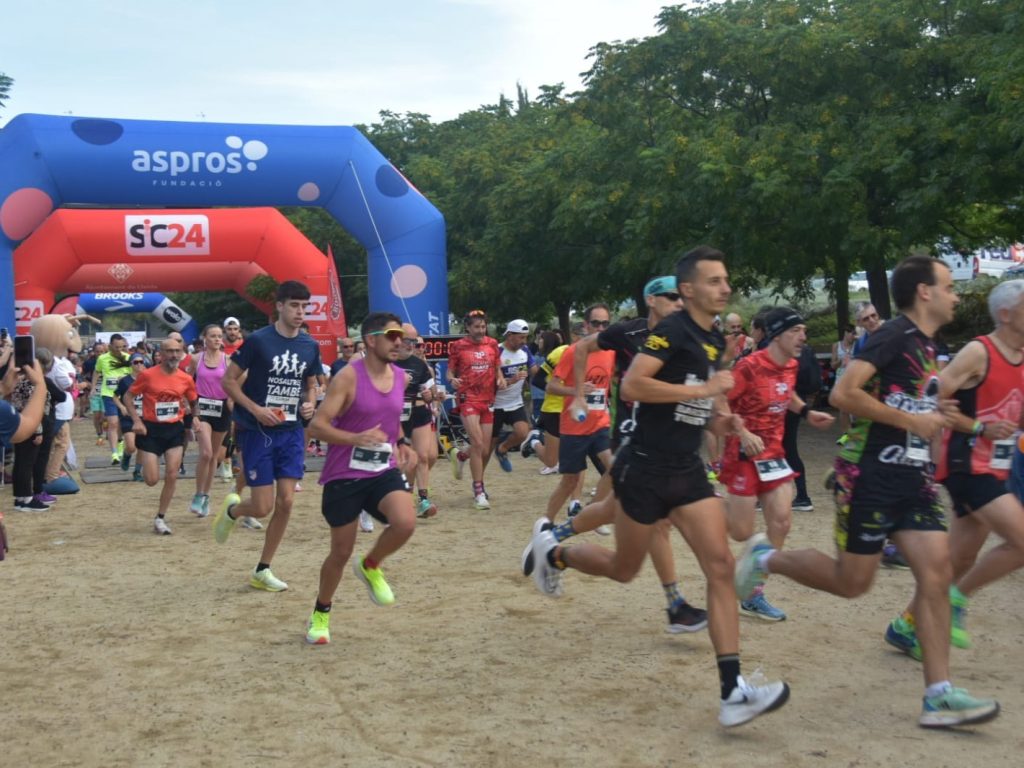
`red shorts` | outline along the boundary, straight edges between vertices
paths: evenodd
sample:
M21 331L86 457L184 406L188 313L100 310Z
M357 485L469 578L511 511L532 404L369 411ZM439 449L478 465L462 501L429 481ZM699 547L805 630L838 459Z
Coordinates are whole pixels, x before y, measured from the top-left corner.
M493 424L494 416L492 408L490 404L484 401L478 401L468 400L458 405L457 413L462 417L471 416L479 416L479 423L483 425L489 424Z
M730 495L739 496L758 496L769 492L785 484L795 480L797 474L791 470L788 475L770 480L762 480L759 476L755 463L749 460L737 460L731 461L725 460L720 475L720 481L725 484Z

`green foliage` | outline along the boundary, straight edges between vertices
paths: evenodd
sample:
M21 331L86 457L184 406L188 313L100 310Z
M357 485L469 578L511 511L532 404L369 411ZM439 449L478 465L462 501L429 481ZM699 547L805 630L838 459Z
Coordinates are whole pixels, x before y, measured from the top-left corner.
M953 322L942 329L942 336L951 347L958 347L975 336L989 332L993 325L988 309L987 299L990 292L1000 281L994 277L982 276L962 286L959 291L960 302L957 306Z
M258 301L268 304L273 304L275 299L278 282L268 275L263 274L255 277L248 283L245 290L248 296Z
M0 72L0 108L2 108L9 97L10 90L14 82L13 79L2 72Z

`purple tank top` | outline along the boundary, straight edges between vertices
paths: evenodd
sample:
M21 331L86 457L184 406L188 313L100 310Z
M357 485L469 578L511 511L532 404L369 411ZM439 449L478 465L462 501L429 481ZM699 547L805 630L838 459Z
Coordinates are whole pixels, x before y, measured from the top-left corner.
M228 396L224 391L221 383L227 369L227 356L222 353L220 364L216 367L208 367L205 361L205 353L197 353L196 358L196 387L199 397L221 400L227 400Z
M349 432L358 433L379 426L387 436L391 452L345 445L329 445L324 467L320 476L320 484L342 479L358 479L374 477L386 470L396 466L394 451L401 430L400 421L404 398L405 372L392 362L393 383L389 393L380 392L373 384L367 371L364 359L357 359L349 364L357 378L355 396L348 410L343 415L334 417L331 422L333 427Z

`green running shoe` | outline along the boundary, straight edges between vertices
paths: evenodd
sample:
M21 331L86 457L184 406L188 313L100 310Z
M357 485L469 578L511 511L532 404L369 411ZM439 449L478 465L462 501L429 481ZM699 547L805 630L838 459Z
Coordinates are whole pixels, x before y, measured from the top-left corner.
M319 645L330 643L330 634L329 630L330 612L322 612L314 610L308 621L307 626L306 643Z
M964 688L949 688L940 695L931 697L927 696L923 697L923 707L919 722L922 727L943 728L987 722L997 717L1000 711L1000 704L993 699L978 699L971 696Z
M922 649L917 639L915 629L901 616L899 616L888 625L885 635L885 641L890 645L918 661L922 660Z
M223 543L227 540L237 521L228 514L230 510L240 503L240 496L236 493L229 493L226 497L221 508L215 517L213 525L214 536L217 543Z
M950 589L951 617L951 644L957 648L966 649L971 648L971 640L970 635L966 628L966 623L969 599L954 585Z
M391 589L384 577L380 567L370 569L364 568L362 558L353 563L353 570L356 576L367 586L371 601L380 606L390 606L396 601Z

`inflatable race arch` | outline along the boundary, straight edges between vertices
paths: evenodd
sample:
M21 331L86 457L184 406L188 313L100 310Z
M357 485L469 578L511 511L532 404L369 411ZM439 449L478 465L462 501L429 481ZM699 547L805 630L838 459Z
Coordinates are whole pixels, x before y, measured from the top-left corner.
M25 114L15 117L0 132L0 326L15 327L30 308L16 302L30 278L39 289L39 274L23 278L14 266L13 250L41 226L56 209L64 207L112 208L116 207L185 208L277 206L322 206L367 249L370 307L408 318L426 335L440 335L448 331L447 275L444 218L356 128L341 126L287 126L99 119ZM149 273L153 255L130 247L126 229L118 248L109 252L105 268L95 264L93 271L106 272L119 289L140 272ZM194 268L193 279L181 288L156 280L146 284L146 291L213 289L205 280L218 269L204 254L184 251L179 257ZM297 269L276 273L267 269L277 279L304 279ZM42 261L36 268L46 271L50 254L35 253ZM287 265L290 254L278 253L276 263ZM52 290L75 291L68 285L51 285ZM223 272L242 269L233 261ZM91 210L79 212L90 217L100 212ZM159 211L150 215L170 215L173 211Z
M86 314L93 315L122 312L133 313L150 313L161 323L176 331L180 332L188 344L199 336L201 329L196 321L182 308L161 293L119 291L117 292L85 293L67 297L51 308L50 312L61 314Z
M104 210L62 209L55 212L15 251L14 270L19 282L16 289L20 322L25 316L30 321L53 306L57 289L71 293L104 292L104 301L121 297L134 303L142 301L149 291L234 290L268 314L274 307L246 296L246 288L256 276L269 275L277 281L297 279L309 286L312 295L307 318L311 333L318 341L324 361L333 361L336 353L335 336L327 313L330 289L327 258L275 208L252 208L248 209ZM344 315L334 327L344 328ZM123 256L122 260L112 260L111 255ZM123 301L107 301L114 307Z

